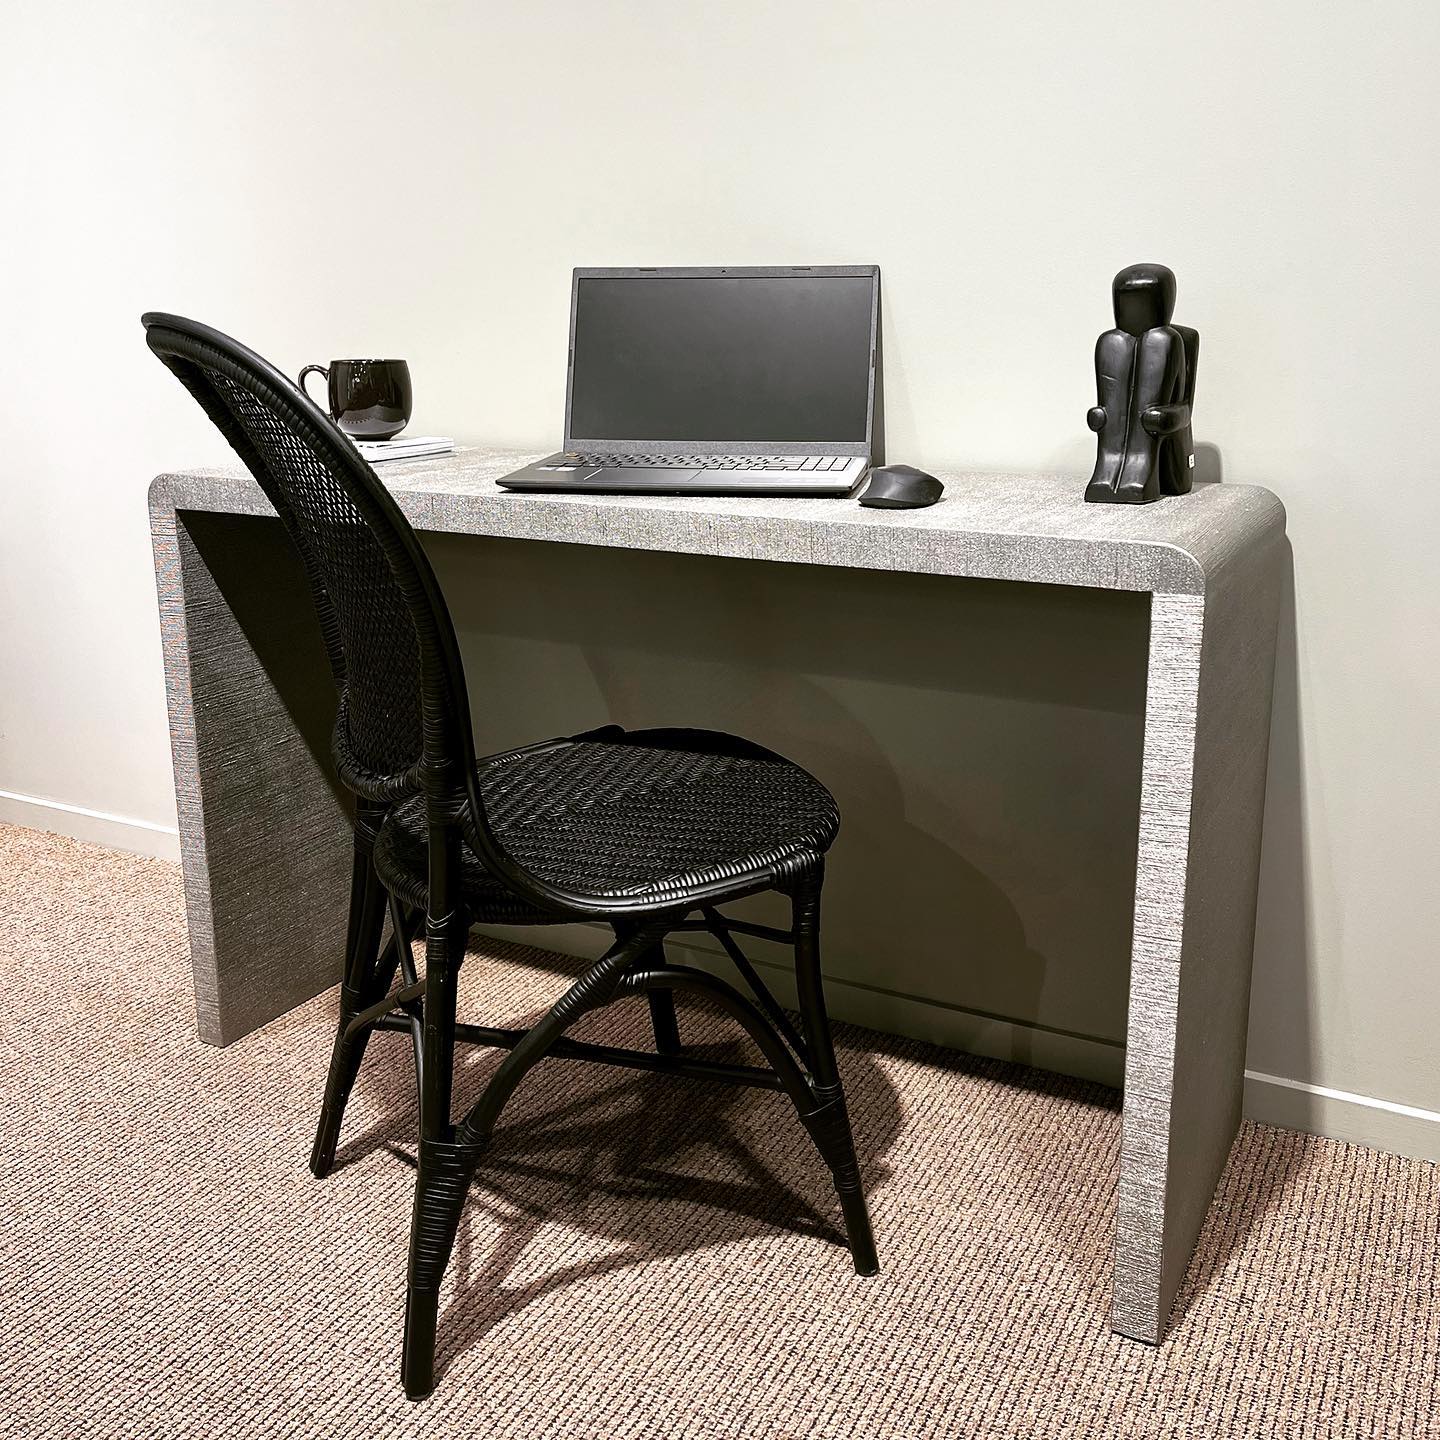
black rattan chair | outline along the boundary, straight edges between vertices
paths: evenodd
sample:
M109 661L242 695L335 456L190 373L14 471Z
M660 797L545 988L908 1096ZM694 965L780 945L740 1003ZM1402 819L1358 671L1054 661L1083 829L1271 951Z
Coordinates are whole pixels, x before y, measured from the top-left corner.
M272 501L304 563L340 695L332 749L340 778L356 797L355 858L340 1019L312 1161L317 1176L331 1167L344 1108L369 1034L403 1029L412 1036L420 1097L419 1167L412 1225L402 1374L407 1395L421 1397L432 1390L438 1295L471 1179L503 1106L528 1069L551 1054L786 1092L832 1173L857 1272L875 1273L877 1260L824 1004L820 966L819 917L824 858L839 825L834 801L816 779L773 752L732 736L702 731L604 729L476 760L465 677L448 609L414 532L369 465L319 409L266 361L215 330L178 316L153 313L143 317L149 346L183 383L227 438ZM553 923L600 918L614 928L616 942L531 1030L456 1024L456 981L471 923ZM730 1014L755 1039L767 1066L725 1065L685 1054L678 1032L673 991L697 990ZM563 1033L583 1014L618 999L643 994L650 1002L657 1051L630 1051L573 1041ZM801 1021L798 1032L740 949L737 934L794 946ZM510 1050L479 1100L457 1126L450 1115L455 1040ZM750 989L750 996L704 972L666 962L666 935L704 929L717 937ZM791 898L791 930L726 918L717 905L770 889ZM418 979L410 950L422 916L427 944L424 980ZM388 903L393 939L379 946Z

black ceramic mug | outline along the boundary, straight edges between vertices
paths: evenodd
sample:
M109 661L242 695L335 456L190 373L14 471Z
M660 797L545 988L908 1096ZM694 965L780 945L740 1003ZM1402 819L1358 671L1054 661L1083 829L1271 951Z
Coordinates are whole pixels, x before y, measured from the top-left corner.
M329 415L338 427L354 440L384 440L396 436L409 421L412 411L412 390L410 373L406 361L391 359L343 359L332 361L328 367L313 364L305 366L297 380L304 391L309 373L319 373L327 378Z

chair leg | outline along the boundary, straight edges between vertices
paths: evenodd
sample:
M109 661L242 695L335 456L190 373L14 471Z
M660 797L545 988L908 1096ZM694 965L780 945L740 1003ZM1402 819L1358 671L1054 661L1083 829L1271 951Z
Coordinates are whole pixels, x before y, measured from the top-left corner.
M457 1143L451 1113L457 977L465 952L469 921L461 913L440 918L427 917L426 993L424 1015L421 1117L422 1128L411 1234L402 1369L405 1394L412 1399L423 1398L433 1390L435 1344L440 1285L451 1253L479 1152L471 1146Z
M440 1283L452 1250L469 1185L501 1110L526 1073L547 1054L556 1039L581 1015L607 1002L625 969L657 942L664 929L653 925L620 941L552 1007L507 1055L473 1108L458 1128L449 1125L455 1017L455 974L463 957L466 931L462 923L457 933L428 939L426 989L423 1126L412 1229L402 1377L408 1398L422 1398L434 1388L434 1357Z
M647 991L647 1000L657 1054L664 1056L674 1056L681 1053L682 1047L673 991L667 989ZM651 947L640 961L662 969L667 963L663 940ZM636 933L637 927L634 920L611 922L618 941L625 941Z
M397 960L405 986L415 986L417 978L411 943L418 917L412 912L408 912L398 896L391 894L389 899L392 933L396 938ZM424 1057L423 1002L419 1002L409 1013L417 1093L417 1115L423 1106L424 1096L423 1063Z
M802 880L793 897L797 987L803 1028L810 1060L811 1086L817 1107L801 1117L832 1174L844 1221L856 1273L863 1275L877 1274L879 1264L850 1124L835 1057L823 990L820 956L819 927L821 876Z
M679 1032L674 990L665 989L646 992L657 1053L663 1056L673 1056L681 1053L682 1043ZM666 964L663 946L657 946L652 953L653 963L661 967Z
M346 1029L354 1014L382 997L391 977L380 975L379 954L386 902L385 891L374 871L369 847L358 833L355 845L344 979L341 988L341 1011L330 1062L323 1102L310 1161L311 1172L322 1179L332 1168L346 1105L358 1073L370 1033L367 1028L347 1036Z

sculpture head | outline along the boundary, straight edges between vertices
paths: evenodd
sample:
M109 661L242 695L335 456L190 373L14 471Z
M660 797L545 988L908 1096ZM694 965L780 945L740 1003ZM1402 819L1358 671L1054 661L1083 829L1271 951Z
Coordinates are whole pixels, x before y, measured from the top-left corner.
M1126 267L1115 276L1112 287L1116 327L1136 337L1155 327L1169 324L1173 314L1176 295L1176 282L1173 272L1163 264L1143 263Z

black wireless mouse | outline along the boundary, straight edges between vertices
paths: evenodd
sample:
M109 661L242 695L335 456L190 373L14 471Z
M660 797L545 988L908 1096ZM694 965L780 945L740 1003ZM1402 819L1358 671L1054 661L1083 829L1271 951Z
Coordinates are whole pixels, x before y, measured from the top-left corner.
M861 505L879 508L917 508L933 505L942 497L944 487L942 482L925 472L905 464L894 464L871 469L869 482L858 500Z

